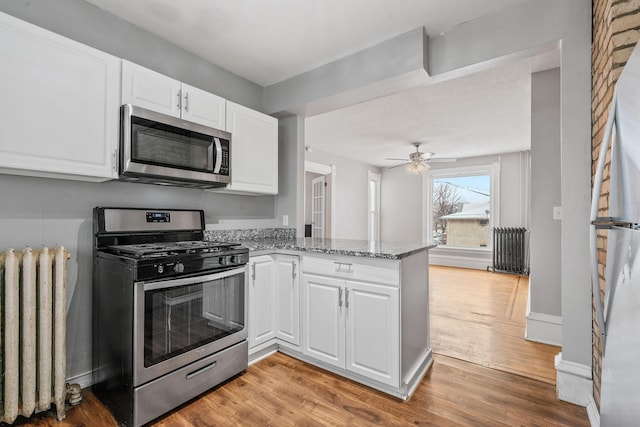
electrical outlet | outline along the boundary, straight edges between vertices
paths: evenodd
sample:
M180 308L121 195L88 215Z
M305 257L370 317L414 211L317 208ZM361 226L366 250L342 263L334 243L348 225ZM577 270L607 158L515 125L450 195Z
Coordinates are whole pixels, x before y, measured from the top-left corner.
M282 220L283 226L288 226L289 221L288 216L289 215L283 215Z
M553 208L553 220L562 220L562 207L556 206L554 207Z

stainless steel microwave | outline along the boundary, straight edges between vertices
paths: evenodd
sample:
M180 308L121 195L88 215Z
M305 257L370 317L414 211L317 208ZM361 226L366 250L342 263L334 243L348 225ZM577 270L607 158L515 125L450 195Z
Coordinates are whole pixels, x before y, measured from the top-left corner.
M231 134L226 132L131 105L126 103L121 108L120 160L119 179L129 181L200 188L217 188L226 186L231 180Z

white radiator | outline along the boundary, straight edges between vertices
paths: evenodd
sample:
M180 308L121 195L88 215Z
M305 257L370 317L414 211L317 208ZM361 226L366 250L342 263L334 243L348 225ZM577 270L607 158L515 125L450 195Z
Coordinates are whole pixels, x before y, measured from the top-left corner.
M58 421L65 418L65 400L66 350L65 346L66 324L65 308L66 304L66 263L70 255L63 247L45 248L37 250L26 248L20 252L10 248L0 254L0 366L4 367L3 376L0 380L0 420L11 424L19 414L29 418L35 411L46 411L55 403Z

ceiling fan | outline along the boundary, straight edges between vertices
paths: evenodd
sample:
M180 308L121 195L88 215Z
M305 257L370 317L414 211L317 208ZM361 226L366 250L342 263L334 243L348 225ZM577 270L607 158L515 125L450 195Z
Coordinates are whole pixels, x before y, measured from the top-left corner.
M422 144L419 142L415 142L411 144L416 147L416 151L409 154L408 161L407 159L391 158L385 158L389 160L405 161L402 164L390 167L391 168L407 165L407 167L411 172L418 173L428 170L428 163L445 162L454 162L458 159L452 158L434 158L435 153L431 152L420 152L419 149Z

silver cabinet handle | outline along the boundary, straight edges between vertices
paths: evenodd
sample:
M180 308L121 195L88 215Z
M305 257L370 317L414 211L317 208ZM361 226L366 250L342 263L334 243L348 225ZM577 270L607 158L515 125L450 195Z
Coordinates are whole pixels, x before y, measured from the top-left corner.
M297 265L294 260L293 262L292 260L292 279L295 279L296 275L296 269Z
M185 102L184 110L187 112L189 111L189 95L187 91L184 96Z
M338 306L341 307L342 307L342 297L343 289L341 288L339 288L339 297Z
M349 289L347 288L345 288L345 307L348 308L349 306Z
M112 168L113 172L118 172L118 151L119 150L115 149L112 154Z
M334 261L334 264L336 264L336 272L349 273L351 273L351 269L352 265L351 263L346 263ZM343 268L341 267L346 266L346 270L341 269Z
M178 110L181 110L182 108L182 92L180 89L177 94L178 100L177 106Z
M256 271L256 266L254 262L251 266L252 268L252 279L255 287Z

